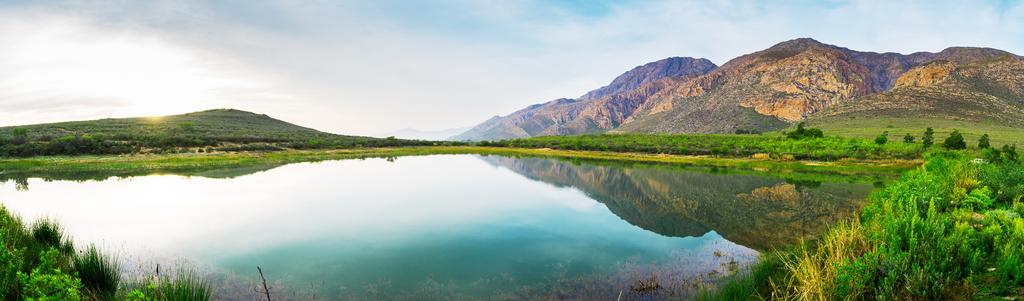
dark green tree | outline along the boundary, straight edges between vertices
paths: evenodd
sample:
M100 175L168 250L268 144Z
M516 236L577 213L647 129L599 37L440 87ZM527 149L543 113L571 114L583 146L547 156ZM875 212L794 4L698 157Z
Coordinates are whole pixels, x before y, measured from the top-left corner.
M875 143L879 145L883 145L887 143L888 141L888 136L889 134L887 130L880 135L875 138Z
M934 130L930 127L928 127L924 133L922 137L922 143L924 148L928 148L932 146L934 143Z
M987 134L983 134L979 140L978 145L979 148L982 149L990 148L990 142L989 135Z
M910 134L908 132L903 138L904 142L910 144L910 143L914 143L916 138Z
M966 149L966 144L962 135L958 130L954 130L945 140L943 144L943 147L950 150L959 150Z
M15 128L11 130L11 133L16 144L22 144L28 141L28 130L25 128Z
M816 138L820 138L824 136L822 131L817 128L806 128L804 122L800 122L797 126L796 130L791 132L785 133L788 138L793 139Z
M1012 161L1014 162L1018 160L1018 154L1016 150L1016 145L1004 145L1002 148L1002 157L1008 160L1008 161Z

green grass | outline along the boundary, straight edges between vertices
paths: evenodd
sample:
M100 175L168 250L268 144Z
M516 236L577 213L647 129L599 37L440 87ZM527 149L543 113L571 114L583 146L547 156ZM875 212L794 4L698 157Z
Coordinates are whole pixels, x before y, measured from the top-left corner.
M115 259L99 252L97 248L93 245L73 257L74 267L83 284L86 295L99 300L113 300L119 287L120 279L120 267Z
M860 219L837 225L819 239L785 250L768 253L754 271L770 270L740 277L721 291L720 300L732 296L741 296L748 299L843 300L968 300L1020 296L1024 293L1024 214L1024 164L1013 162L974 163L973 155L962 153L940 153L934 155L922 166L905 174L900 180L873 194Z
M1024 129L989 123L938 119L875 117L870 118L809 120L808 125L820 128L829 135L867 139L872 139L885 131L891 133L891 138L899 140L908 133L916 137L919 142L926 128L931 127L936 131L935 137L938 142L946 137L955 129L963 133L968 145L976 146L979 138L984 134L989 134L993 145L1000 146L1004 144L1016 144L1024 146Z
M60 225L56 222L47 218L42 218L31 225L31 234L33 239L44 248L50 248L57 249L66 253L70 253L73 248L73 246Z
M738 157L767 156L778 159L816 160L833 161L843 159L918 159L927 151L920 144L897 142L888 143L881 145L864 139L833 137L798 139L791 139L778 135L665 135L643 134L603 134L597 135L563 136L548 136L481 143L487 145L527 148L545 148L571 150L582 150L692 155L708 155L722 157Z
M212 290L210 285L205 280L198 276L194 272L187 270L182 270L177 272L173 278L164 278L151 285L151 295L160 300L203 301L210 300L212 296Z

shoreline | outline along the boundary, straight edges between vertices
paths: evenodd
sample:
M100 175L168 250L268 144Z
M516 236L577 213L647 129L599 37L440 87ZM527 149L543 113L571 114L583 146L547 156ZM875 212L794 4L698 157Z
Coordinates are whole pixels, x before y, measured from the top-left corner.
M309 150L292 150L272 152L250 152L122 155L90 156L61 156L0 159L0 177L13 177L21 175L90 173L129 174L149 174L170 173L202 169L242 167L249 165L281 165L295 163L351 159L463 154L519 156L593 160L603 160L634 163L672 164L686 166L736 168L767 172L835 173L849 175L872 174L885 174L898 175L902 172L920 165L924 160L861 160L847 159L836 161L807 161L701 156L656 154L625 152L591 151L467 146L428 146L416 147Z

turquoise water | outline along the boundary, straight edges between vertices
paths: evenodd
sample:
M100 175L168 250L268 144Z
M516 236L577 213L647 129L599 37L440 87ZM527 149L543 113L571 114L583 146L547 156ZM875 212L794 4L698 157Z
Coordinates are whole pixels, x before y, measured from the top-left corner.
M552 299L633 299L683 297L752 262L759 251L817 235L825 226L858 210L871 184L798 182L761 174L709 172L663 166L468 155L430 156L334 161L202 173L198 176L158 175L78 181L32 178L0 184L0 202L29 220L45 216L60 220L80 246L91 242L121 255L130 277L145 277L156 265L198 267L209 275L222 298L250 299L258 265L263 269L281 299L433 300L442 299L478 299L499 300ZM659 283L657 290L642 286L645 281Z

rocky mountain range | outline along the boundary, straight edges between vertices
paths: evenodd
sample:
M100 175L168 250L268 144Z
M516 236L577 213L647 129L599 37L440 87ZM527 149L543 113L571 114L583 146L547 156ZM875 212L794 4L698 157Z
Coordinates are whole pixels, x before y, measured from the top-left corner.
M549 135L564 135L609 132L677 133L714 133L761 132L781 129L803 120L826 120L838 118L914 117L993 122L1009 126L1024 127L1024 58L1005 51L989 48L951 47L937 53L921 52L910 54L861 52L802 38L779 43L767 49L738 57L718 66L705 59L674 57L639 66L615 78L609 85L589 92L575 99L559 99L531 106L504 116L496 116L453 138L457 140L490 140Z

